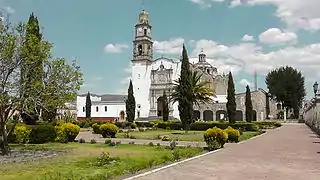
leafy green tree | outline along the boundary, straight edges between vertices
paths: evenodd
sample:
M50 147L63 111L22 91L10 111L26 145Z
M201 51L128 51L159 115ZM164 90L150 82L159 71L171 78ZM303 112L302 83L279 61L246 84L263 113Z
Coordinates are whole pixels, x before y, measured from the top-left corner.
M266 83L272 98L273 98L277 101L282 103L288 113L288 109L293 109L294 113L294 118L298 118L299 116L299 110L302 106L302 102L306 94L305 87L305 80L301 72L294 68L287 66L283 67L281 67L270 71L266 77Z
M169 117L169 107L168 98L165 91L163 93L163 98L162 96L163 100L163 105L162 103L163 107L163 121L168 121Z
M35 102L33 97L39 95L39 91L43 88L43 78L44 74L43 65L44 61L48 58L48 52L42 50L43 44L42 35L40 31L39 23L37 17L36 18L33 13L29 17L29 19L26 25L25 37L25 41L23 45L21 54L23 59L21 63L21 81L24 82L21 90L25 100L25 105L22 110L21 115L25 123L30 124L34 124L39 119L40 111L41 110L37 102ZM29 70L32 69L32 71Z
M236 121L236 108L235 91L234 83L233 79L232 74L233 73L229 72L228 82L227 97L227 101L226 105L228 118L230 123L235 123Z
M89 119L91 118L91 110L92 104L90 96L90 92L88 92L86 96L86 105L85 106L86 118Z
M251 96L251 92L249 87L247 84L246 89L245 104L245 106L246 110L245 108L246 120L247 122L251 122L253 119L253 108Z
M56 59L51 59L50 51L51 47L50 43L43 41L39 43L33 38L34 42L29 39L28 43L33 44L41 49L41 53L45 58L43 65L43 82L35 83L36 80L30 82L30 78L25 78L27 74L35 73L33 68L23 68L26 61L26 57L33 57L34 53L26 48L27 37L26 32L27 25L20 23L16 26L12 26L9 21L3 23L0 29L0 112L0 135L2 138L0 145L1 153L5 155L9 154L10 150L8 142L8 137L13 131L18 121L14 113L19 112L28 112L30 103L35 107L44 110L55 108L63 107L65 103L75 99L78 91L82 83L82 74L79 67L74 64L69 65L65 59L58 58ZM12 119L13 126L7 130L7 123ZM29 85L32 90L26 89Z
M74 59L70 65L65 58L58 58L56 59L50 59L46 60L44 66L45 72L43 84L43 90L40 95L41 99L41 103L40 105L42 109L43 115L46 115L41 118L49 122L54 120L57 114L57 109L61 108L65 108L65 103L75 101L78 92L80 88L83 83L82 73L80 67L76 65L76 61Z
M128 91L128 96L126 100L126 116L127 114L126 118L128 122L134 122L135 118L136 101L135 100L133 89L133 85L131 79L130 81Z

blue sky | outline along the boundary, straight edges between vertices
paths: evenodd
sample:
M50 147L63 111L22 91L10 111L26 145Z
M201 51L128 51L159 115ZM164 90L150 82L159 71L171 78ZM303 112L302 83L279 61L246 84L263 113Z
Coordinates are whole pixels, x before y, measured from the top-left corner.
M320 65L320 46L319 42L320 36L320 12L315 8L320 6L319 0L294 0L157 0L145 0L144 7L149 14L151 23L153 27L152 33L155 46L155 57L162 56L177 58L181 55L182 42L186 44L191 61L195 60L202 47L208 57L208 61L219 69L221 73L231 70L234 75L237 92L244 91L244 85L253 83L253 72L258 71L258 86L265 89L264 76L270 69L285 65L289 65L301 70L306 78L306 87L310 97L312 90L313 81L320 79L319 69ZM75 56L84 74L85 82L80 92L109 93L126 93L128 78L130 74L130 62L132 51L132 41L134 37L134 26L137 21L138 14L142 9L142 0L97 0L93 1L77 0L0 0L0 6L4 12L10 13L11 20L15 22L27 20L30 13L34 12L39 19L46 39L54 44L53 55L66 58L71 61Z

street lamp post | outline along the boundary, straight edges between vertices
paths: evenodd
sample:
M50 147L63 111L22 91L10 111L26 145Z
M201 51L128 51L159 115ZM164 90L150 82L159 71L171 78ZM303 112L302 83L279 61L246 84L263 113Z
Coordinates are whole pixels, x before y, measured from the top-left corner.
M318 88L319 85L318 85L317 81L316 81L313 86L314 93L315 97L314 98L315 102L314 100L315 106L315 114L312 125L319 129L318 117L317 106L318 100L317 96Z

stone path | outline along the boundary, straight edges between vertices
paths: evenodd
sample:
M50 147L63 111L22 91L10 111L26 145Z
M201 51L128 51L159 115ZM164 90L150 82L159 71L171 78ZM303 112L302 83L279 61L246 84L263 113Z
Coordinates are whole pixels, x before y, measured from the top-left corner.
M169 141L153 140L134 139L116 138L102 138L102 136L98 134L92 134L92 132L80 132L78 136L77 135L76 140L83 139L87 142L90 142L92 138L93 139L94 139L98 142L103 143L106 141L104 140L110 139L115 142L121 141L120 142L123 144L129 144L130 142L134 142L134 144L144 145L148 145L151 141L154 145L157 145L158 143L162 146L169 146L170 142ZM197 142L181 141L177 141L177 146L181 146L202 147L206 147L206 146L205 142Z
M305 124L286 124L280 128L268 131L266 134L239 144L230 145L225 148L211 154L176 165L144 176L132 179L141 180L216 180L320 180L320 140Z

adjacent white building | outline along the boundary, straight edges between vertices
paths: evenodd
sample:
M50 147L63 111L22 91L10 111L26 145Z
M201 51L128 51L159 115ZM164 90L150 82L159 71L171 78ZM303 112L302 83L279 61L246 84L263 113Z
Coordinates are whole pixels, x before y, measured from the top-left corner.
M92 103L91 110L91 116L93 120L102 121L112 121L116 119L120 120L120 121L125 119L125 102L126 96L124 95L104 94L105 95L90 94L91 102ZM80 120L85 120L86 114L85 110L86 100L86 95L88 94L82 94L77 96L77 119Z

